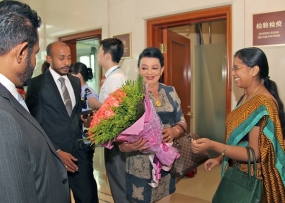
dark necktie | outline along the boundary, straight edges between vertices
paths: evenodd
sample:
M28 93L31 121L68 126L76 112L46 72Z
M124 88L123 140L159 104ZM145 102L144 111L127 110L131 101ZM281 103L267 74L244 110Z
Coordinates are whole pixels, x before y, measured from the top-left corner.
M58 79L61 83L61 88L63 96L64 102L64 104L68 113L69 117L71 115L72 111L72 105L70 96L67 88L65 84L65 79L62 77L61 77Z

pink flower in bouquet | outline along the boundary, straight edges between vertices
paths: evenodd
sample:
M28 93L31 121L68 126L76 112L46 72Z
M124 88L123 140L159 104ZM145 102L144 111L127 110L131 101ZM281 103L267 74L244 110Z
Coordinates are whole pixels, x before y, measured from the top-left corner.
M127 94L120 89L118 89L109 96L98 111L95 114L90 124L92 126L99 124L101 120L106 120L115 115L114 111L113 110L114 107L119 107L121 102L123 101L123 99L126 95Z
M126 97L126 92L125 92L121 89L119 89L115 91L114 94L119 101L120 102L122 102L124 97Z
M109 96L104 103L103 106L105 105L111 107L119 107L120 103L122 102L124 97L126 97L126 93L121 90L123 89L118 89Z
M99 126L101 122L106 121L116 115L113 109L120 106L120 104L123 100L123 98L127 95L120 89L118 89L109 96L101 107L93 116L90 126L94 127ZM92 133L88 133L89 138L93 143L95 140Z
M109 119L111 117L115 115L115 114L110 106L104 105L106 106L102 106L102 108L101 108L97 111L93 117L92 121L91 121L90 125L93 126L100 123L100 121Z

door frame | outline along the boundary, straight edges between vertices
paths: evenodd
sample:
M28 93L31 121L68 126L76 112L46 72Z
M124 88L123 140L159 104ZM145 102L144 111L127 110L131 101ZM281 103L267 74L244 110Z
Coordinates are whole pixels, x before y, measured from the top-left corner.
M186 120L188 132L190 132L190 121L192 116L190 112L191 94L191 71L190 67L191 61L191 57L183 57L183 55L190 56L191 50L191 40L186 37L167 29L163 29L163 44L169 49L164 51L164 71L162 77L167 79L163 83L167 85L170 85L175 87L177 93L180 97L181 102L180 107L184 113L184 117ZM175 58L176 52L173 51L174 47L176 47L176 50L182 58L180 58L179 63L184 63L177 65L177 58ZM181 87L181 78L184 82ZM182 50L177 50L177 48L182 48ZM182 70L182 74L177 74ZM177 75L178 75L179 80L177 79ZM183 49L185 52L182 53ZM173 78L175 76L176 80Z
M97 30L92 30L84 32L73 34L65 36L59 37L58 40L65 43L70 47L71 51L71 62L73 63L77 61L76 44L76 42L80 40L84 40L88 39L97 38L101 39L102 31L102 29L95 29Z
M219 20L226 20L226 26L227 24L226 33L227 52L226 83L226 116L230 113L231 109L231 105L232 83L231 75L232 57L232 11L231 6L224 6L222 7L212 8L179 14L176 14L147 20L147 46L149 47L154 46L159 48L161 43L163 42L163 36L162 32L163 28L168 28L173 27L180 26L192 23L200 23ZM163 78L166 82L167 78Z

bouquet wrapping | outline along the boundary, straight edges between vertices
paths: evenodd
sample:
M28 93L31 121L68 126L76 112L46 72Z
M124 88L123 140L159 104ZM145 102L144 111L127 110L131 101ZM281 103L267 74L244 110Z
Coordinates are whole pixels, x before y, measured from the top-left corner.
M149 141L145 145L151 147L143 152L148 153L155 154L161 164L165 166L171 166L176 158L180 158L177 149L168 144L163 143L162 134L163 126L160 119L153 106L148 95L147 87L143 86L142 78L139 78L137 82L133 82L127 81L127 83L110 95L99 110L95 113L91 122L88 134L88 138L94 146L100 145L110 149L112 149L112 141L133 143L142 138Z
M141 138L149 141L145 145L151 148L143 151L146 153L151 153L156 155L161 164L167 166L171 166L176 158L180 157L179 156L177 149L167 144L163 143L162 134L163 126L160 119L153 106L147 93L144 99L145 111L142 117L138 120L131 126L118 135L115 140L119 142L128 142L132 143L136 141ZM109 147L110 145L110 141L106 146Z

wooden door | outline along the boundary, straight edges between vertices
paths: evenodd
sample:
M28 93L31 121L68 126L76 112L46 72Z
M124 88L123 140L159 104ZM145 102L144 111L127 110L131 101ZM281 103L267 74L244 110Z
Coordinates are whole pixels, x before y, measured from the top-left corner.
M70 47L71 51L71 61L72 63L77 62L76 44L77 41L89 39L101 39L102 29L96 29L98 30L93 30L80 33L70 35L61 37L57 40L64 42Z
M174 86L181 101L181 106L185 119L186 119L188 131L190 132L190 120L191 114L190 103L191 99L190 84L191 75L190 68L190 39L177 34L167 29L163 29L163 43L166 47L166 53L164 53L165 61L164 79L164 83L168 85Z
M226 60L227 61L225 74L226 74L226 107L225 105L226 111L226 116L231 112L232 108L231 104L232 102L231 98L232 94L232 79L231 75L232 59L232 8L231 4L226 6L218 7L186 12L165 16L163 16L147 20L146 24L147 30L147 47L153 47L151 46L159 47L161 42L163 41L163 29L178 26L193 24L212 21L217 20L226 20L226 25L227 29L226 34L227 53ZM190 71L189 73L189 84L191 78Z

